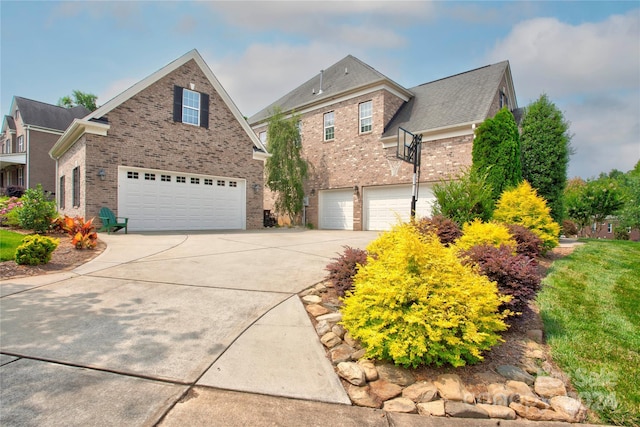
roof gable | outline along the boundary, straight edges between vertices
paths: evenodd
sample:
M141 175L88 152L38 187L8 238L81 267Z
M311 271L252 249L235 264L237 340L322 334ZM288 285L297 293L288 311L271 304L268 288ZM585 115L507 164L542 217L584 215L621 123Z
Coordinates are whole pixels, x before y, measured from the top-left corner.
M198 66L205 75L218 94L251 139L254 145L254 150L266 153L266 149L249 126L237 107L197 50L194 49L142 80L132 86L120 94L110 100L85 118L87 120L99 120L112 110L177 69L193 59Z
M508 60L499 63L483 67L410 88L415 97L400 108L398 112L386 127L382 137L396 136L399 126L415 133L457 125L484 121L489 113L493 101L500 88L500 84L506 73L507 81L511 84L510 68Z
M15 110L18 110L22 121L26 125L55 130L64 131L71 123L74 119L78 119L88 115L91 112L83 106L68 108L16 96L13 102L12 113L15 114Z
M401 92L405 92L408 98L411 94L404 88L370 66L351 55L349 55L307 81L249 118L249 123L253 124L265 120L272 114L274 107L279 106L283 112L288 112L301 109L307 106L333 99L339 96L353 92L368 86L385 83L389 84Z

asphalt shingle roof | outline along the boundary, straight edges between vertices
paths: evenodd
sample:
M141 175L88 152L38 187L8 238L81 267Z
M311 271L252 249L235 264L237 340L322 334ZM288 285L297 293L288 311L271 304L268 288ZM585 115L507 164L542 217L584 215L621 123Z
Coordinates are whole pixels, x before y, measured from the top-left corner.
M384 75L350 54L322 72L322 93L320 93L320 73L249 118L248 122L252 125L269 117L273 111L274 107L279 106L285 112L298 109L304 106L329 99L339 94L351 91L361 87L379 82L388 81L402 89L402 87Z
M414 133L458 124L485 120L492 102L499 88L500 83L509 65L508 60L499 63L487 66L417 86L409 89L415 95L410 101L404 104L385 129L382 137L395 136L399 126Z
M67 129L74 119L86 117L90 112L86 107L80 106L69 108L62 107L20 97L15 97L16 105L25 124L63 131Z

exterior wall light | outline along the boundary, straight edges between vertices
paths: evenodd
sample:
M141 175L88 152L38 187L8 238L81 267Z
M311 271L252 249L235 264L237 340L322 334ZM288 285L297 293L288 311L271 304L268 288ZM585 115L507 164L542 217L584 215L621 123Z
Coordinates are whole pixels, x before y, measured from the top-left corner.
M104 169L102 167L97 174L100 180L103 181L106 179L106 173Z

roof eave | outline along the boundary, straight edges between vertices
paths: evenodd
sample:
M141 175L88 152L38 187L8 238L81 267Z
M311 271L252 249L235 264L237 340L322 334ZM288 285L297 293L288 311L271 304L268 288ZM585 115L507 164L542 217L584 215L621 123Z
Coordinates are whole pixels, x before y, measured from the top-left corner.
M57 160L74 145L77 140L84 134L93 134L102 136L106 136L107 132L110 128L109 124L93 122L83 119L75 119L72 123L53 146L49 152L49 155L52 159Z

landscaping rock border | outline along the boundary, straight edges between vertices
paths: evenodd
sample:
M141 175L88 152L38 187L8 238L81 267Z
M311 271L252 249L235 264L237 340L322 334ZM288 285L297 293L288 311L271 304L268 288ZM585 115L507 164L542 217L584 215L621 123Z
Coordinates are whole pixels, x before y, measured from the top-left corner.
M364 359L365 350L339 323L341 319L340 302L335 296L330 296L331 282L324 282L313 286L300 293L301 299L336 371L342 380L353 405L381 409L391 412L419 414L425 416L504 419L508 420L525 419L533 421L559 421L575 423L585 422L587 410L584 405L574 397L567 396L566 379L559 373L553 376L541 374L540 365L545 372L557 373L546 359L542 346L543 334L541 330L528 331L524 360L521 366L502 365L486 376L495 380L487 386L487 391L475 394L470 391L457 374L442 374L428 381L417 381L411 371L388 363Z

